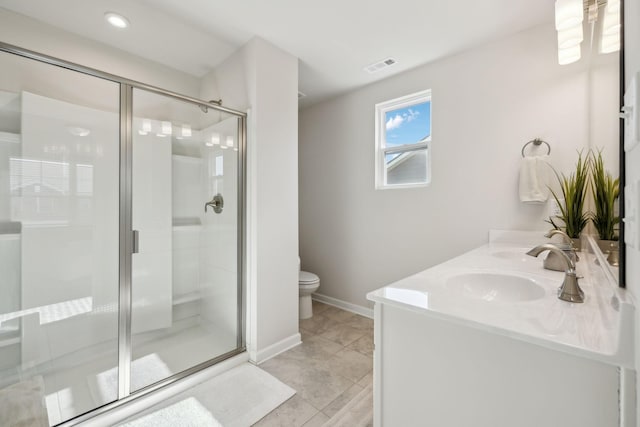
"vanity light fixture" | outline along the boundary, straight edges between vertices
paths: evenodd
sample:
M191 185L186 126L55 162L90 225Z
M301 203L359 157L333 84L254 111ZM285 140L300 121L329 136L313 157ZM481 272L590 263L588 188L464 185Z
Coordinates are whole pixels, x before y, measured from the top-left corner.
M171 122L167 121L162 121L161 124L161 133L164 135L171 135L172 133L172 126Z
M555 20L556 30L560 31L570 29L582 24L584 17L583 4L582 0L556 0L555 5Z
M610 53L620 50L620 0L586 0L583 5L583 0L555 0L555 24L557 32L558 50L558 64L565 65L578 61L582 55L580 45L584 39L583 32L583 22L586 7L588 19L592 33L599 29L599 53ZM603 6L603 14L598 10Z
M580 44L578 44L573 46L565 48L558 48L558 64L563 65L569 64L575 62L579 60L581 56L581 48Z
M72 135L80 137L84 137L89 135L91 131L88 128L69 126L71 127L67 127L68 130Z
M107 12L104 16L106 21L111 25L119 29L125 29L129 27L130 23L128 19L122 15L114 12Z
M601 29L600 50L601 53L609 53L617 51L620 49L620 31L621 27L620 18L620 0L609 0L605 6Z
M582 25L580 25L564 30L558 31L558 49L564 49L572 47L580 44L583 40L583 29Z
M555 24L558 35L558 62L562 65L569 64L580 59L581 55L580 43L583 41L583 31L582 24L584 19L583 0L556 0L555 5Z
M141 129L137 132L141 135L147 135L152 130L151 121L148 119L143 119Z
M216 145L220 145L220 136L219 134L214 132L215 133L212 133L209 139L205 143L206 146L211 147L215 146Z

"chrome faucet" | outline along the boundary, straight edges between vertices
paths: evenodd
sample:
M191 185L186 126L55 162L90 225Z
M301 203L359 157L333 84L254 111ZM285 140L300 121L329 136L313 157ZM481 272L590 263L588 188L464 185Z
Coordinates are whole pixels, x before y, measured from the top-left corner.
M552 244L563 251L575 262L579 262L579 258L576 254L572 239L564 232L556 229L553 229L544 235L549 239L555 235L561 235L567 243L563 244ZM565 264L562 258L554 252L550 252L545 259L543 263L543 268L555 271L565 271Z
M560 235L565 239L566 243L572 245L573 243L572 239L568 236L568 234L561 230L557 229L553 229L551 230L545 234L545 237L550 238L554 236L555 235Z
M556 254L559 258L563 260L566 265L565 273L565 277L562 284L558 290L558 298L565 301L577 303L584 303L584 293L579 285L575 269L576 268L574 260L563 251L553 244L547 243L545 244L539 245L527 252L527 255L536 257L541 253L545 251L549 251Z

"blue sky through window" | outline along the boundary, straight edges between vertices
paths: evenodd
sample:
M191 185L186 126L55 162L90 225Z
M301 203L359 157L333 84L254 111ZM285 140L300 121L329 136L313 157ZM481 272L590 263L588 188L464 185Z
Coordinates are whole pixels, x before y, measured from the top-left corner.
M430 135L431 129L431 101L413 105L408 107L385 112L386 146L395 146L407 144L416 143Z

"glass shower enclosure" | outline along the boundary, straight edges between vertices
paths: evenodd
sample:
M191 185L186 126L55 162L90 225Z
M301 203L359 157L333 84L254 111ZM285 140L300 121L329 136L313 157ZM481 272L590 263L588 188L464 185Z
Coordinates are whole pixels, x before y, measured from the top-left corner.
M0 44L0 297L0 425L9 426L25 420L46 425L73 424L244 351L243 259L245 134L246 114L1 43Z

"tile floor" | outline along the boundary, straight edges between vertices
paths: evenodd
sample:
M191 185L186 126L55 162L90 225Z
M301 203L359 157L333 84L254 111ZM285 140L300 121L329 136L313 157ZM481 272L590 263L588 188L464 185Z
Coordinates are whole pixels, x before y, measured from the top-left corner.
M282 426L291 427L309 427L322 426L372 383L373 353L373 320L321 303L313 301L313 318L301 320L299 325L303 343L263 363L260 367L297 391L296 395L281 405L253 426L260 427ZM363 425L367 425L372 413L372 401L365 410L366 414L363 418ZM362 404L358 404L359 410L362 412Z

